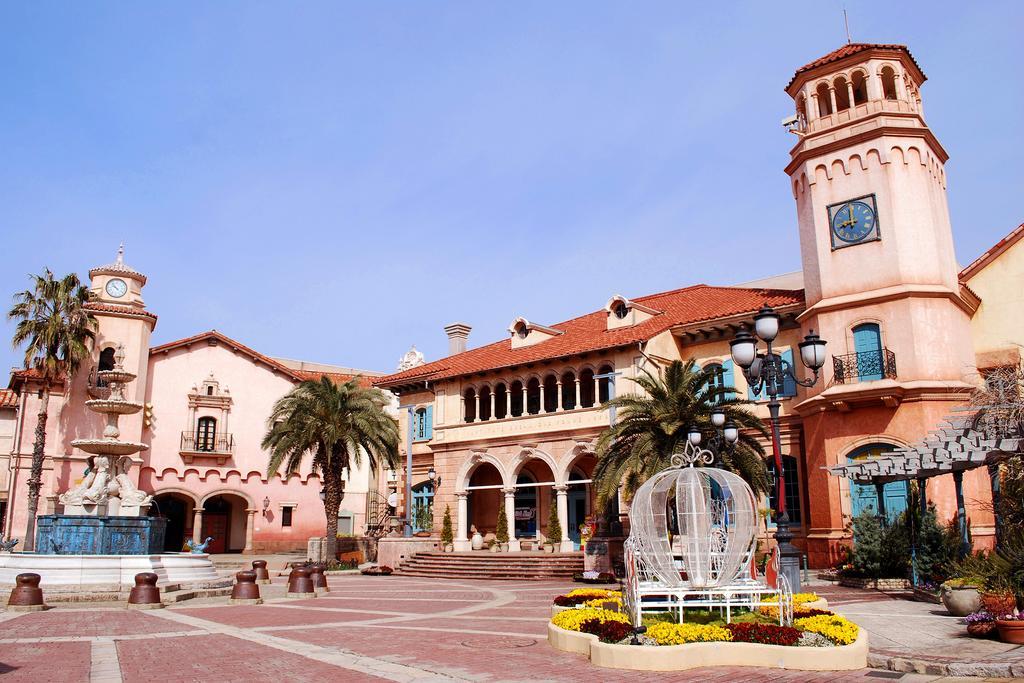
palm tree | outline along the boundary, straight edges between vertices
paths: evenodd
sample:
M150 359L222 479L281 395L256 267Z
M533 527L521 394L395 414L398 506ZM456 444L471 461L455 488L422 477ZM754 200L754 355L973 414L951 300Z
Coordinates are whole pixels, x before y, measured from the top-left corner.
M42 477L49 401L52 388L63 379L66 387L70 387L72 378L83 361L90 356L98 322L86 306L90 299L90 292L73 272L57 280L49 269L45 269L42 275L30 275L34 287L14 295L14 305L8 313L8 319L17 321L12 341L15 348L25 345L24 366L26 370L34 371L42 383L42 391L35 431L27 498L28 517L25 542L25 551L34 550L35 524Z
M718 409L742 430L734 449L720 452L724 468L739 474L758 493L768 492L770 484L764 458L764 450L756 435L767 436L768 432L762 420L746 407L751 402L735 398L735 388L717 385L716 369L700 369L691 358L687 362L674 361L656 375L645 369L634 381L645 393L623 395L608 402L619 410L619 420L599 436L597 447L598 458L593 477L597 486L598 502L601 507L615 496L620 484L627 499L652 475L669 466L671 456L683 450L690 425L695 425L706 433L712 432L711 413Z
M362 465L364 455L368 460L371 468L376 469L382 463L389 468L397 468L399 435L396 421L386 413L387 398L379 390L361 388L355 378L339 385L324 377L319 380L304 381L275 403L267 423L268 430L262 441L262 447L270 451L268 477L277 473L283 464L289 474L297 471L308 454L312 456L312 470L320 475L324 488L324 506L327 523L327 545L325 551L328 558L334 559L337 545L338 513L341 501L343 472Z

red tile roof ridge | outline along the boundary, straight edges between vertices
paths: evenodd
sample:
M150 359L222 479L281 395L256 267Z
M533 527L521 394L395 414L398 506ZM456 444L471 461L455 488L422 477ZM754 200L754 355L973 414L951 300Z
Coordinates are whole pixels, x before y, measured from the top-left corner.
M959 278L960 282L965 282L982 270L997 257L1011 247L1024 236L1024 223L1021 223L1008 234L987 250L967 266L960 271Z
M907 45L901 44L867 43L856 42L845 44L834 50L798 68L787 85L786 90L790 88L800 75L806 72L825 65L836 62L846 57L871 49L894 50L903 50L923 77L924 74Z
M18 398L18 393L11 389L0 389L0 408L9 408L17 406Z

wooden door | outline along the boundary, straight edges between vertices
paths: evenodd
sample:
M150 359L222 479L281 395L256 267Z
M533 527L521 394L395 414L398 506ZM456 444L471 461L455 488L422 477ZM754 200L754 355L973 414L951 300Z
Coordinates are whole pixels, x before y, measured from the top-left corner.
M213 539L206 548L206 552L212 554L226 552L227 544L227 537L229 526L229 517L228 513L218 512L204 512L203 519L202 532L200 542L204 541L208 537L212 537Z

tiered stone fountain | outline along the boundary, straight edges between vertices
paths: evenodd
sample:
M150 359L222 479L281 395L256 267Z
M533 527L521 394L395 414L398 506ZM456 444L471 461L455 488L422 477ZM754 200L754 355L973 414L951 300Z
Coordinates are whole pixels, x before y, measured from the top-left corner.
M18 573L30 571L40 574L44 585L89 586L100 584L133 585L135 573L153 571L164 581L195 583L218 579L208 555L204 553L162 553L167 519L147 516L153 496L137 488L129 475L133 463L131 455L147 449L146 444L120 440L119 417L139 413L143 405L124 398L124 387L137 377L123 368L124 349L118 348L115 369L97 372L99 380L110 387L110 397L85 401L89 410L106 415L107 422L101 438L73 440L72 445L90 455L85 477L77 487L61 494L58 499L65 509L63 514L38 516L37 553L0 554L0 583L12 583Z

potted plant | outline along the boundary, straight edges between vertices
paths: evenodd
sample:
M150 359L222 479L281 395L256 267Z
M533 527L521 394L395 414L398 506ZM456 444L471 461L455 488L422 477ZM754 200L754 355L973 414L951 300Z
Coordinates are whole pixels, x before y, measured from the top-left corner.
M442 523L441 540L444 552L453 552L453 540L454 538L450 510L450 506L446 505Z
M993 590L987 590L981 593L980 599L985 611L996 615L1013 613L1016 609L1016 599L1013 593L1009 590L997 588Z
M545 551L553 554L560 545L562 534L562 529L557 514L556 508L553 504L550 508L548 524L548 534L547 532Z
M492 539L486 540L486 544L489 550L493 553L500 552L501 548L496 538Z
M505 509L503 506L499 511L497 521L495 536L496 543L499 547L498 550L507 552L509 540L508 525L508 521Z
M979 638L988 638L996 630L995 617L991 614L985 611L979 611L967 615L964 620L967 625L968 634L972 637Z
M995 622L1000 641L1011 644L1024 645L1024 612L1015 609L1014 611L1003 615L996 618Z
M980 577L964 577L949 579L942 584L940 594L942 603L950 614L961 617L977 612L981 607L981 596L979 590L984 582Z

